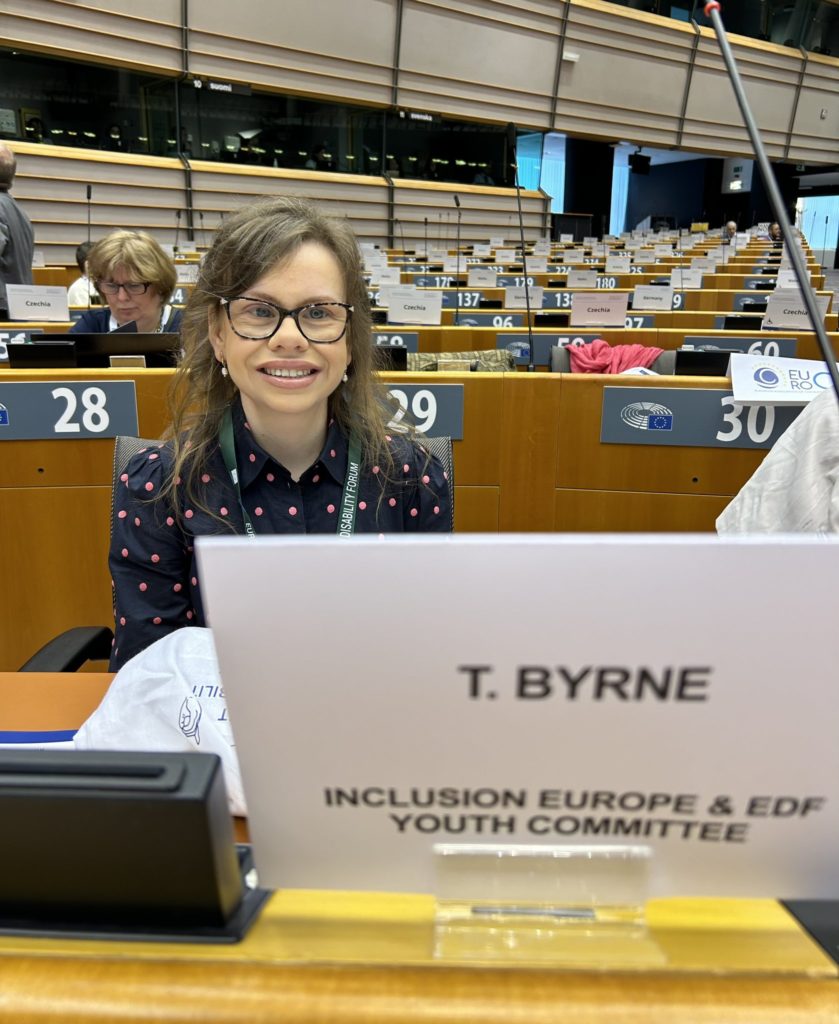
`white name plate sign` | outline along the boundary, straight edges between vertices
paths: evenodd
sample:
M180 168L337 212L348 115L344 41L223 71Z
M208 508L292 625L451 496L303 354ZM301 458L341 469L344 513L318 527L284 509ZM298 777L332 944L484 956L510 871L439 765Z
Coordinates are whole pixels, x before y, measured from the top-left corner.
M469 268L467 283L469 287L494 287L498 276L496 271L490 268L478 267L473 266Z
M533 273L547 273L547 258L543 256L532 256L527 259L527 268L528 274Z
M46 286L14 285L10 284L6 286L9 315L11 320L45 321L52 322L66 322L70 320L66 288L59 286Z
M802 293L799 289L776 287L769 297L765 314L762 323L763 329L774 329L812 331L813 327L810 317L805 305ZM823 324L830 299L829 295L816 294L815 300Z
M497 248L494 253L495 260L499 263L511 263L515 261L516 254L514 249Z
M391 288L388 293L388 312L387 323L436 325L441 323L441 316L443 297L442 291L420 291L404 292L402 288Z
M617 327L625 327L628 302L628 293L573 293L571 303L570 325L575 327L592 326Z
M672 287L679 290L694 289L701 289L703 274L702 270L696 269L680 268L673 269L670 276L670 283Z
M527 308L529 302L530 309L542 308L544 297L544 289L541 287L531 287L527 289L524 287L506 287L504 290L504 308L509 309L518 309Z
M491 246L488 244L475 244L473 247L473 255L476 257L489 257L492 255Z
M200 573L240 758L257 870L264 885L291 888L433 892L434 843L639 844L651 845L650 896L839 897L839 746L836 742L835 581L839 572L838 538L728 539L673 536L425 536L306 537L198 538ZM334 615L324 643L323 597L338 578L352 581L353 603L376 628L376 656L358 658L359 615ZM296 580L295 600L284 610L283 631L294 639L277 659L275 594L279 578ZM535 595L527 615L510 616L498 593ZM406 652L406 621L430 639ZM754 643L751 627L784 624L766 642ZM636 595L651 580L657 595L651 629L651 602ZM382 581L401 581L399 601ZM432 630L439 622L457 622L457 629Z
M597 270L572 270L567 273L566 285L570 288L595 288L597 285Z
M612 273L630 273L632 268L632 257L628 255L624 256L609 255L606 260L605 271L607 274Z
M674 289L668 286L636 286L633 293L633 310L660 311L670 311L672 308Z
M397 266L382 266L371 273L371 283L382 285L399 285L401 282L401 269Z

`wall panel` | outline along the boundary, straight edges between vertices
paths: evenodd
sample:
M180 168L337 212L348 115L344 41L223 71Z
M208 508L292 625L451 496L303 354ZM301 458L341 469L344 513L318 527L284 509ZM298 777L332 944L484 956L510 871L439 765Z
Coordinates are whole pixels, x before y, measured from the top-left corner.
M348 217L360 240L384 243L388 236L388 193L386 181L382 178L262 168L228 167L210 162L193 161L193 208L204 213L204 226L209 231L218 225L221 213L235 209L245 203L262 198L291 195L314 200L333 215ZM200 215L196 220L196 227L200 227Z
M190 72L274 89L339 97L345 100L385 104L390 103L396 23L396 0L353 0L353 4L322 0L270 5L270 10L262 3L240 3L233 16L229 2L206 0L190 6Z
M789 156L790 161L813 163L836 163L839 159L839 72L836 61L810 53L808 57L807 69L796 113Z
M580 55L577 62L563 61L560 79L555 130L601 135L665 146L675 146L678 136L678 121L685 89L694 32L686 26L657 19L643 21L614 15L608 4L595 5L572 3L569 15L565 52Z
M27 143L12 142L18 165L13 194L33 221L36 249L43 250L47 264L74 264L76 246L87 237L86 185L92 185L91 216L91 238L95 241L116 227L147 230L162 243L174 243L177 209L185 210L187 205L184 173L180 162L174 159L106 153Z
M142 70L174 73L180 71L182 64L181 37L181 5L179 0L146 0L140 5L124 0L116 0L104 6L66 0L3 0L3 44L80 59L91 59Z
M508 190L396 180L394 184L394 215L400 226L395 232L395 244L401 246L403 235L407 248L424 247L426 217L428 221L427 235L429 247L454 248L456 239L456 208L452 196L459 195L462 213L461 244L484 243L492 236L504 236L505 240L514 243L519 236L518 216L515 192ZM539 192L524 190L521 194L525 236L530 242L540 237L546 232L549 200Z
M557 3L551 11L548 4L510 5L487 0L474 0L456 6L423 0L405 0L401 43L398 104L458 116L514 122L520 125L545 128L549 125L562 7Z

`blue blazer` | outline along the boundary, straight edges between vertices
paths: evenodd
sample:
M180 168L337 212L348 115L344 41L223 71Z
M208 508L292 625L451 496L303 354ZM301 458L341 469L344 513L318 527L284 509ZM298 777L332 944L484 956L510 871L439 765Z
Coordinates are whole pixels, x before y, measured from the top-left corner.
M109 333L110 329L109 325L111 313L108 307L87 310L78 321L70 328L68 333ZM168 320L162 329L164 333L179 333L182 317L182 309L173 309Z

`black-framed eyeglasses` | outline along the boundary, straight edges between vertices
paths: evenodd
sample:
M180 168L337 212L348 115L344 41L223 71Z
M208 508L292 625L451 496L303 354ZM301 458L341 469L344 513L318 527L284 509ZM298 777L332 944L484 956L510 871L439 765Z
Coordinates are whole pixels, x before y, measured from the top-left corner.
M239 296L232 298L219 297L221 305L225 308L231 327L238 336L247 340L268 340L277 332L286 317L292 317L299 331L307 341L318 344L331 344L340 340L345 334L353 312L353 306L339 302L323 302L309 303L289 311L267 300L248 296Z
M124 290L128 295L135 296L146 293L150 285L150 282L139 282L119 283L111 281L98 281L97 286L98 290L104 294L114 296L118 294L120 289Z

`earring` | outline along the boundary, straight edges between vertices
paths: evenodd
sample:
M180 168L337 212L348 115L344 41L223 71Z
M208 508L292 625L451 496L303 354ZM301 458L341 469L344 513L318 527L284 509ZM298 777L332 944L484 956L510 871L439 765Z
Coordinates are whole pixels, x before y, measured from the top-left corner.
M221 373L222 377L227 378L229 375L228 370L226 366L226 364L222 363L221 366Z
M342 382L345 383L348 381L348 375L345 371L342 378Z

